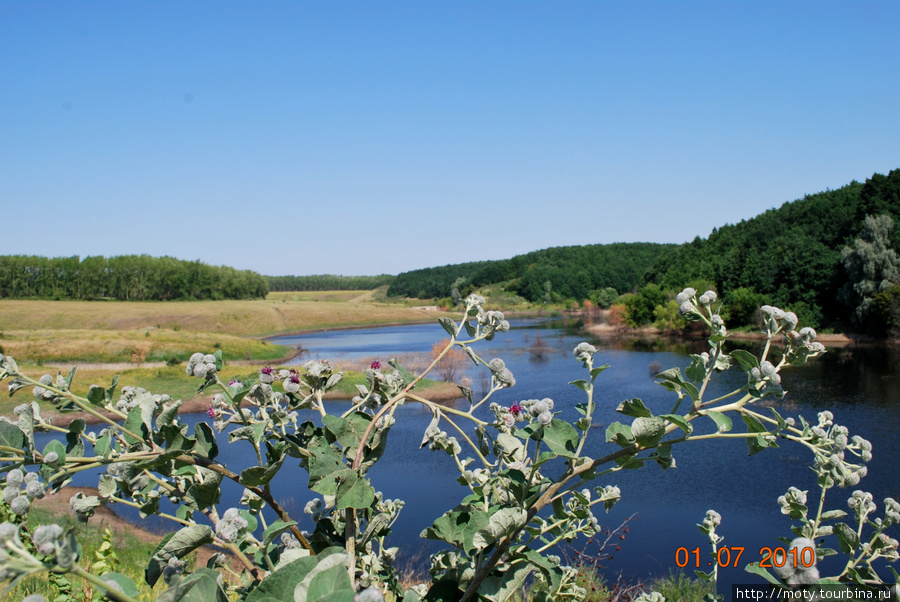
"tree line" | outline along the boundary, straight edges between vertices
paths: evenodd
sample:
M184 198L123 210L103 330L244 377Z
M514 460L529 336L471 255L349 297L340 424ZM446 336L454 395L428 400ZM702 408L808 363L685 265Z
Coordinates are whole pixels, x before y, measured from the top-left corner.
M347 276L326 274L324 275L296 276L265 276L270 291L316 291L349 290L372 290L390 284L396 276L384 274L375 276Z
M842 252L877 235L867 224L867 217L888 216L894 223L900 221L900 168L885 175L875 174L864 183L855 182L836 190L828 190L769 210L753 218L714 229L707 239L699 238L668 250L657 258L644 275L643 285L653 284L670 291L681 288L691 281L701 281L715 288L719 293L749 305L761 301L790 309L799 315L804 323L844 330L866 330L867 326L858 319L857 307L861 301L847 293L861 276L853 276L849 259L842 260ZM880 235L888 247L900 250L900 228L891 229L883 218ZM869 258L873 263L882 259Z
M199 261L188 261L167 257L154 257L146 255L128 255L109 257L92 256L81 259L77 256L51 258L39 256L8 255L0 257L0 298L66 299L83 300L110 299L132 301L245 299L264 298L268 292L268 285L264 277L252 271L223 266L210 266Z
M587 299L593 291L606 288L629 291L638 286L645 271L662 253L676 246L652 243L616 243L550 248L515 256L510 259L457 264L416 270L399 274L388 289L388 296L433 297L447 297L455 290L462 295L481 286L504 282L507 289L533 302L575 300Z

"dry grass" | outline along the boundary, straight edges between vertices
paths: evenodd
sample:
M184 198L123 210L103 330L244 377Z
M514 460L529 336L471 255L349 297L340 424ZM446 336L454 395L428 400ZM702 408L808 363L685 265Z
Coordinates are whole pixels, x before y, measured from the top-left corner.
M222 349L228 358L266 360L280 358L289 354L291 350L264 341L219 333L210 334L198 332L178 331L151 327L137 330L7 330L0 334L0 344L7 355L34 362L76 362L141 364L147 362L164 362L173 357L184 362L195 351L210 352L215 349Z
M349 327L436 320L442 313L409 308L401 304L374 302L372 293L363 291L274 293L264 300L237 300L190 302L155 302L0 300L0 332L26 330L30 331L49 330L110 330L135 331L152 328L196 332L231 334L237 336L261 336L326 328Z

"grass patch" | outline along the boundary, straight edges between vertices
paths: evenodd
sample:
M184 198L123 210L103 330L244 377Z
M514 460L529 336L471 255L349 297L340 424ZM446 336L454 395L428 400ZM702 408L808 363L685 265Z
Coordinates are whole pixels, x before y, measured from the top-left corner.
M701 599L708 593L714 592L710 583L692 578L681 572L670 572L669 574L653 582L650 590L660 592L668 602L694 602Z

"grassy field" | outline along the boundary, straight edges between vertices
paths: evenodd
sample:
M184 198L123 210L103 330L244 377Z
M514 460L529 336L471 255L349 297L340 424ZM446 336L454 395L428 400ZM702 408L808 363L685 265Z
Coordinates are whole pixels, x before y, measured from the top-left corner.
M221 349L228 358L265 361L286 357L291 351L258 339L274 334L300 332L326 328L354 327L435 320L444 313L415 308L413 299L395 303L377 301L375 291L317 291L296 293L273 293L265 300L185 302L103 302L24 300L0 300L0 351L22 360L37 362L141 363L173 360L184 361L195 351Z
M257 337L327 328L349 327L436 320L442 313L412 308L402 303L388 303L376 301L372 292L349 291L325 292L273 293L266 300L239 300L184 302L100 302L21 300L0 300L0 331L87 330L140 332L149 329L225 334L247 337Z

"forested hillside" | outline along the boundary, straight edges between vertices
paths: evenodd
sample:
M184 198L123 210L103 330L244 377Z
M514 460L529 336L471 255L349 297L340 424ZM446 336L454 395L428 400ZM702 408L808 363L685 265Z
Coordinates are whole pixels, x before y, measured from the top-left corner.
M595 290L611 287L620 292L629 291L640 283L643 273L663 252L675 246L650 243L618 243L605 245L592 245L551 248L516 256L510 259L457 264L400 273L387 291L389 296L447 297L454 288L463 293L468 289L501 282L509 282L506 288L533 302L547 299L557 301L568 299L585 300Z
M85 300L108 299L139 301L149 300L204 299L241 299L264 298L268 291L266 280L255 272L223 266L219 267L167 257L152 257L145 254L109 257L87 257L82 260L78 256L51 258L36 256L0 256L0 298L71 299Z
M849 326L852 308L842 290L849 284L848 271L842 263L842 250L863 235L866 216L889 215L895 223L889 242L894 249L900 249L900 168L885 175L876 174L863 184L855 182L839 189L810 195L736 224L715 229L707 239L699 238L663 253L644 275L644 283L654 283L665 289L676 289L693 280L704 280L715 285L720 295L741 291L744 296L754 295L776 305L788 307L809 321L841 328Z
M265 276L270 291L323 291L346 290L372 290L382 286L388 285L394 280L395 276L386 274L375 276L353 276L327 275L295 276Z

